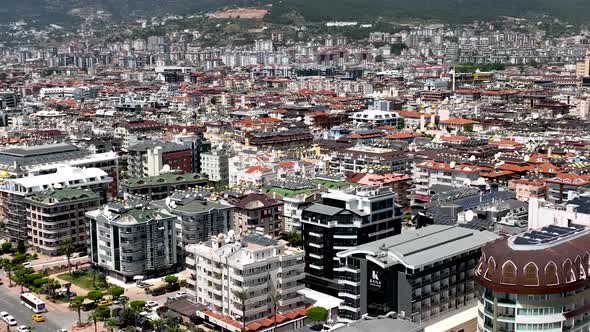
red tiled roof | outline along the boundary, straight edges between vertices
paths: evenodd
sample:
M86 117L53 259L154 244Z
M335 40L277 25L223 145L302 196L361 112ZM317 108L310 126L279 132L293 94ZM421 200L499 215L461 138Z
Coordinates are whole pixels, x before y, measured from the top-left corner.
M479 122L462 118L461 118L451 118L440 122L446 124L458 125L475 124Z

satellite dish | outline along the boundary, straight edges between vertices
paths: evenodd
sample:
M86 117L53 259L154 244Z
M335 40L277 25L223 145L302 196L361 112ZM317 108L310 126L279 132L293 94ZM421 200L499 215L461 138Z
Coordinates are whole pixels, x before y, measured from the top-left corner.
M163 165L161 172L162 173L166 173L170 172L170 166L168 164L164 164L166 165Z
M471 180L469 179L465 179L464 181L464 185L467 186L471 186Z
M455 161L451 161L449 165L449 166L451 169L455 168L456 164L456 162Z
M169 195L165 200L165 202L166 206L170 206L171 202L171 199Z
M470 156L469 160L471 161L475 161L476 159L477 158L473 155L471 156Z
M525 155L523 158L524 161L527 162L528 162L529 158L530 160L530 155Z
M474 218L474 212L471 210L469 210L465 212L465 220L468 222L472 221Z

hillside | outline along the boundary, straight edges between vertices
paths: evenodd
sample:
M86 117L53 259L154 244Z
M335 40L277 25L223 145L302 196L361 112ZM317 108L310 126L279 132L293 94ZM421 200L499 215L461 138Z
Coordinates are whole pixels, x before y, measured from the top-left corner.
M19 19L36 20L41 23L67 23L75 19L68 11L75 8L84 8L90 6L97 9L103 9L112 14L115 19L126 19L132 16L143 16L168 13L177 14L192 14L196 12L215 9L227 6L248 6L272 3L272 8L266 20L278 23L287 23L289 17L296 15L312 22L331 20L362 19L373 20L378 17L435 19L442 22L459 23L468 21L492 19L501 16L521 16L548 14L575 23L584 23L590 8L590 1L586 0L451 0L275 0L97 0L90 2L82 0L21 0L17 1L6 1L0 8L0 21L4 22Z

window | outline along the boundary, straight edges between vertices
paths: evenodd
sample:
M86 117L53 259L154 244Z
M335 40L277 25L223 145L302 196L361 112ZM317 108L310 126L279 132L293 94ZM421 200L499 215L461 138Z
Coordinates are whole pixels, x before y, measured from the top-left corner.
M496 266L495 259L494 261L493 257L489 257L487 266L488 265L484 278L490 280L493 276L495 272Z
M559 279L557 273L557 267L555 263L553 262L549 262L545 268L545 281L546 285L555 285L559 284Z
M538 269L536 265L534 263L530 262L525 266L524 271L524 285L527 286L535 286L539 285L538 273Z
M563 267L563 269L566 276L566 281L567 283L576 281L575 273L574 272L572 263L570 259L568 259L564 262Z
M517 269L514 263L510 261L509 261L504 264L502 268L502 272L501 283L506 284L516 284L517 274Z

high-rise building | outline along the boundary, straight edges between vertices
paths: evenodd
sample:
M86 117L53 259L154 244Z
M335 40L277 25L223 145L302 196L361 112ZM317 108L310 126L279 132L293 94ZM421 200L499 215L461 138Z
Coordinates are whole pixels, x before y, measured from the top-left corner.
M110 203L99 209L90 211L86 213L88 220L90 244L89 249L89 256L91 264L95 269L102 271L108 275L128 282L133 280L135 276L143 276L147 278L153 278L177 272L183 262L178 261L176 239L176 217L163 211L159 211L151 209L142 204L128 205Z
M34 250L48 256L58 256L63 254L60 249L63 241L69 238L78 252L85 252L88 239L85 212L96 209L99 205L99 196L89 189L69 188L60 188L40 192L25 198L26 214L27 223L29 227L29 234L30 242Z
M392 236L401 233L401 210L395 203L395 194L390 187L367 186L344 191L333 191L323 194L321 203L314 203L303 210L301 221L305 253L305 261L306 283L309 287L337 297L340 288L336 279L336 270L342 266L336 253L351 249L363 244Z
M277 313L282 314L304 307L304 296L298 293L304 286L303 282L304 254L302 250L287 246L287 242L282 240L273 240L263 236L255 235L244 236L238 241L233 241L220 234L206 242L199 244L192 244L186 247L186 264L191 273L191 277L187 280L189 289L198 303L206 305L213 312L230 317L238 322L242 322L242 301L236 296L237 292L245 291L247 295L245 303L246 324L263 319L267 319L275 314L272 296L278 293L280 297L277 304Z
M186 245L204 242L212 237L221 234L226 234L231 230L232 224L231 218L233 206L220 202L212 201L205 197L201 193L194 191L178 191L171 194L168 198L152 202L151 206L155 208L163 210L177 217L176 229L177 235L177 243L183 250Z
M283 202L279 200L271 198L263 194L252 193L231 202L236 206L233 213L233 223L236 234L253 233L261 235L268 235L273 238L277 238L282 229Z
M475 279L478 284L478 332L503 331L566 331L581 332L590 330L590 297L589 293L590 257L590 230L583 226L573 224L568 227L564 227L552 225L505 238L486 244L482 249L482 255L475 271Z
M476 294L473 273L483 245L499 237L490 231L480 231L457 226L432 225L416 230L412 230L384 239L375 241L338 253L343 265L337 269L338 283L341 287L338 295L344 302L339 308L339 317L343 319L357 320L364 316L376 317L395 312L419 324L438 318L455 310L463 309L476 302Z

